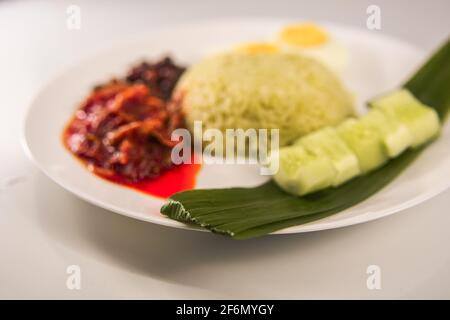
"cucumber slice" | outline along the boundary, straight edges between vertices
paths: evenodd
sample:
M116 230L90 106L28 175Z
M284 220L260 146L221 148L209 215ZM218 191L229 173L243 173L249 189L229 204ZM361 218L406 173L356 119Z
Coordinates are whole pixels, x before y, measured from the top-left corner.
M400 89L392 92L386 95L378 97L369 103L371 107L378 108L390 108L394 106L409 104L421 104L408 90L404 89Z
M327 188L332 184L336 172L331 162L328 158L315 156L302 147L297 145L280 149L279 151L274 153L272 156L279 156L279 169L274 176L274 180L283 190L296 195L302 195Z
M296 141L296 145L301 145L306 148L307 151L318 157L326 157L330 159L336 172L335 176L332 183L332 186L338 186L358 175L360 171L358 160L356 156L339 136L334 128L327 127L312 133Z
M390 94L381 98L375 100L370 104L375 108L380 110L389 117L397 119L407 127L412 137L412 146L417 147L428 141L439 133L440 127L439 117L435 110L424 105L418 100L407 90L403 89Z
M392 158L397 156L412 145L413 136L406 125L396 119L396 118L387 116L381 111L374 109L369 112L368 114L361 118L362 124L366 125L378 131L382 139L385 148L388 155Z
M358 159L360 168L362 173L366 173L383 165L388 160L388 156L383 145L382 140L377 130L374 129L370 126L365 125L360 121L353 119L348 119L338 126L337 131L340 137L344 140L347 145L356 155Z

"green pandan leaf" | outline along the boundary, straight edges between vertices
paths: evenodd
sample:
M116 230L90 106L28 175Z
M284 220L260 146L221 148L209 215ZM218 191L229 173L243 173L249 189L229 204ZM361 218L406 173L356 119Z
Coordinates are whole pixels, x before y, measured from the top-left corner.
M173 195L161 209L162 213L173 219L198 225L214 232L228 235L236 239L246 239L261 236L288 227L303 224L324 218L350 207L366 199L377 192L389 183L414 161L425 147L417 149L408 150L382 167L368 174L358 177L339 187L329 189L302 197L296 197L288 194L279 189L275 183L271 181L254 188L201 189L185 191ZM436 52L404 86L423 102L437 111L443 122L450 109L450 40L445 45Z

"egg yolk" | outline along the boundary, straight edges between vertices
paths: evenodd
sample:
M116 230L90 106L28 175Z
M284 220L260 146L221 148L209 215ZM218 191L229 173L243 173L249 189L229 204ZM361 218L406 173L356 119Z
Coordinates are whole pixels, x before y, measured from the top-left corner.
M322 45L328 41L329 37L325 30L314 24L310 23L306 24L293 25L285 27L281 32L279 36L282 41L289 44L301 47L312 47Z
M278 47L272 44L268 43L247 43L249 44L244 44L237 47L236 50L238 52L247 54L268 53L275 53L279 51Z

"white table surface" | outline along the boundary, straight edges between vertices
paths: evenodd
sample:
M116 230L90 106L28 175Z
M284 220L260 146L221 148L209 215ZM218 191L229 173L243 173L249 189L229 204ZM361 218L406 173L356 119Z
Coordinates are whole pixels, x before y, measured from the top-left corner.
M43 2L35 1L0 1L0 255L0 298L245 298L450 298L450 195L449 191L419 206L377 221L341 229L297 235L270 236L248 241L235 241L211 234L171 229L129 219L93 206L78 199L55 184L38 171L26 157L20 145L22 119L32 97L48 79L74 62L133 34L172 24L215 17L250 16L293 17L326 20L365 28L366 9L369 4L378 4L382 11L382 28L381 32L402 38L429 51L447 37L450 30L450 4L449 0L413 1L224 1L53 1ZM81 7L82 27L78 32L66 29L66 9L70 3ZM66 286L66 268L70 265L81 266L82 290L68 290ZM381 268L382 290L368 290L366 286L366 267L374 264Z

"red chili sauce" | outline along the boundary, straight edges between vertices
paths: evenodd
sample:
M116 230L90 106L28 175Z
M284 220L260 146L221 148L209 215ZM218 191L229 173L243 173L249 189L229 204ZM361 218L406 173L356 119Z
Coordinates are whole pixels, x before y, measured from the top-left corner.
M96 87L91 94L81 105L65 129L63 136L63 141L68 150L83 162L90 171L110 181L156 196L166 198L177 192L194 188L196 176L200 169L199 164L188 164L174 165L171 160L171 150L178 143L171 140L171 134L173 130L184 127L184 117L177 104L169 101L174 86L185 69L174 64L169 57L154 64L143 63L133 68L124 80L113 80L106 84Z

